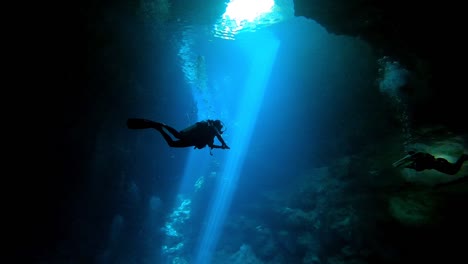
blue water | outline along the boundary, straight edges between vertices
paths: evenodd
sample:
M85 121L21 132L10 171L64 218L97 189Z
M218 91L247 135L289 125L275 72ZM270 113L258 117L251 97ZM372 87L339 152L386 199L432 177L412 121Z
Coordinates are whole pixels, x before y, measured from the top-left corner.
M275 24L267 23L236 34L223 27L215 34L213 25L224 10L224 0L113 0L71 2L43 11L32 9L39 18L27 26L33 32L16 31L25 38L23 49L14 53L20 74L16 80L23 84L4 89L9 106L4 122L5 164L13 166L3 172L5 236L5 263L189 264L394 263L426 263L440 257L442 263L454 263L464 258L467 216L460 212L468 200L466 162L457 175L446 175L435 170L418 172L407 168L394 168L392 164L406 155L405 150L429 151L435 156L455 161L462 152L467 153L467 138L463 97L458 91L456 67L434 65L411 55L408 61L397 61L380 49L372 49L358 37L331 34L315 21L300 17L291 17ZM221 119L225 126L224 138L230 149L202 149L170 148L155 129L128 129L125 122L133 116L166 123L180 130L206 118ZM429 56L450 58L444 49ZM401 42L412 38L404 34Z
M94 82L111 83L104 99L97 99L95 119L99 119L92 156L88 171L87 191L78 199L76 213L80 218L73 224L76 241L94 241L87 243L76 242L89 260L99 263L298 263L321 256L319 245L326 240L323 233L310 233L313 229L287 225L285 214L305 175L338 159L356 153L377 139L383 130L380 115L386 111L381 93L375 84L378 64L376 56L367 44L358 39L330 34L316 22L298 17L251 32L240 33L235 40L216 38L211 31L212 25L171 21L152 27L127 14L118 20L118 39L102 40L105 47L95 59L94 72L100 72L103 64L106 70ZM211 156L209 149L170 148L155 130L129 130L124 126L127 117L141 117L165 123L181 130L202 119L221 119L226 126L225 139L231 150L214 149ZM120 17L109 11L108 17ZM373 120L370 127L363 120ZM330 195L322 199L334 200ZM308 241L301 244L300 239Z

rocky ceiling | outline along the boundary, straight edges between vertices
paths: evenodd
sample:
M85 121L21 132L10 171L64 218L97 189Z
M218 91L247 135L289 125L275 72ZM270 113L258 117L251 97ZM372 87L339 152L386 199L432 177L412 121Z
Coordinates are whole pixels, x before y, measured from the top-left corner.
M295 16L303 16L315 20L323 26L332 34L355 36L367 41L385 55L395 57L410 68L414 68L417 59L422 60L432 60L435 32L440 22L432 12L427 12L434 7L426 5L408 5L410 1L396 0L392 1L380 0L295 0Z
M406 87L409 96L408 100L414 119L426 123L439 123L468 132L466 122L461 122L468 102L463 95L466 74L463 66L465 50L464 34L466 30L464 24L465 10L462 6L463 2L449 1L445 2L414 0L289 0L294 2L295 16L302 16L313 20L320 24L331 34L353 36L368 42L380 56L388 56L397 61L410 71L418 87ZM166 3L172 13L164 19L177 21L184 20L212 24L225 9L225 0L157 0L158 6ZM130 1L137 9L143 6L152 7L158 17L166 9L159 7L155 9L154 2L150 0L136 0ZM102 4L102 10L108 10L106 4Z
M466 131L466 123L462 121L466 108L467 101L463 95L465 76L463 64L465 51L465 44L463 35L466 30L464 26L464 10L458 2L452 1L388 0L294 0L295 16L303 16L314 20L323 26L329 33L359 37L371 44L381 56L389 56L398 61L413 73L425 87L426 91L425 96L429 93L429 97L419 101L417 92L410 94L410 101L419 102L412 105L415 117L430 122L436 122Z

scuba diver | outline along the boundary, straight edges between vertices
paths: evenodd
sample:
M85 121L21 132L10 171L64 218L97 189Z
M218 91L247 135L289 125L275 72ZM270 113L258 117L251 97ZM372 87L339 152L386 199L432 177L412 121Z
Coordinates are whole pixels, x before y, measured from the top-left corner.
M178 131L170 126L162 123L140 118L129 118L127 121L127 127L130 129L140 129L153 128L160 132L170 147L180 148L194 146L195 149L202 149L208 145L210 148L210 155L212 155L211 151L213 148L230 149L230 148L225 142L221 135L224 131L222 130L223 126L222 122L219 120L210 120L200 121L191 126L180 131ZM220 141L222 145L214 145L214 139L215 137ZM178 140L174 140L165 130L166 130Z
M468 155L463 153L455 163L449 163L446 159L440 158L436 158L432 155L428 153L421 152L409 151L408 155L397 161L393 163L393 167L398 167L403 166L407 168L413 169L419 172L428 169L433 169L446 174L454 175L460 170L463 163L468 160Z

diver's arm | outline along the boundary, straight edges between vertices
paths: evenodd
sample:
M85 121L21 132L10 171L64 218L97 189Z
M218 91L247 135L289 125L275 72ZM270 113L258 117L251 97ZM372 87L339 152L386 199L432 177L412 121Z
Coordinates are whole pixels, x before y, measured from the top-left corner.
M214 138L212 141L207 144L211 149L218 148L224 149L223 148L225 147L218 145L214 144Z
M218 130L215 126L212 126L213 130L214 128L215 134L215 135L217 138L222 144L222 146L215 145L213 144L209 147L214 148L230 149L229 145L228 147Z
M229 145L228 147L221 135L216 131L216 136L218 139L222 144L221 146L219 145L217 145L212 142L211 142L208 144L210 148L217 148L226 149L230 149Z
M223 146L221 146L217 145L212 142L211 141L208 145L210 148L210 155L213 155L211 151L211 150L215 148L225 149L227 149L225 148L230 149L224 142Z
M229 145L228 147L227 145L222 137L218 132L216 129L216 136L218 139L222 144L222 146L218 146L220 148L226 149L230 149ZM213 144L213 146L217 146L216 145Z
M222 144L221 146L219 145L217 145L213 143L208 144L208 145L211 149L216 148L226 149L230 149L229 145L228 147L227 145L222 138L222 137L217 138L221 140L219 141L223 143Z

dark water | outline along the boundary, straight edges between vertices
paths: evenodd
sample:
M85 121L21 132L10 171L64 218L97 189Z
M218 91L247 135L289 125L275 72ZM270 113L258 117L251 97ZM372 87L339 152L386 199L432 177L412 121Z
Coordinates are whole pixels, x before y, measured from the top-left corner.
M45 70L56 77L50 87L32 93L31 102L35 135L23 143L32 147L30 166L44 177L31 176L22 191L28 199L21 199L15 209L21 229L13 237L26 237L15 252L29 263L195 263L217 194L229 174L225 168L232 155L238 155L239 163L226 210L209 263L399 263L416 259L421 249L412 254L405 243L402 247L397 236L409 230L411 234L426 237L424 230L433 227L424 208L420 222L429 221L429 225L418 226L415 231L392 218L391 211L403 201L431 200L435 207L457 196L405 191L399 194L400 186L404 186L399 172L392 171L386 166L399 157L412 137L409 107L397 91L402 72L383 85L382 72L386 64L379 64L382 55L357 38L332 35L314 21L299 17L228 40L213 37L210 24L160 17L148 17L136 3L117 3L111 4L101 3L86 7L79 15L82 23L53 42L64 51L53 57L53 65ZM213 157L207 149L170 149L156 131L127 129L125 123L128 117L148 118L182 129L201 119L221 118L226 126L225 139L232 150L213 150ZM265 88L262 100L257 101L258 115L246 108L244 97L250 82L258 77L268 62L261 55L271 44L271 40L279 43L264 83ZM252 131L249 140L234 138L246 130ZM242 126L252 119L252 127ZM457 141L462 150L466 143ZM442 132L441 140L448 140Z

